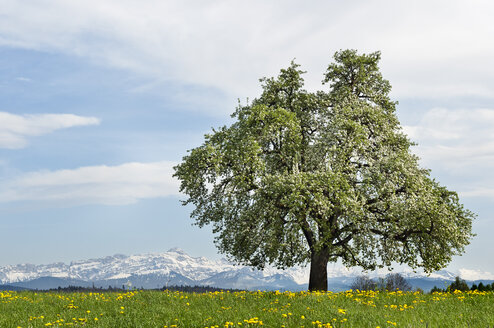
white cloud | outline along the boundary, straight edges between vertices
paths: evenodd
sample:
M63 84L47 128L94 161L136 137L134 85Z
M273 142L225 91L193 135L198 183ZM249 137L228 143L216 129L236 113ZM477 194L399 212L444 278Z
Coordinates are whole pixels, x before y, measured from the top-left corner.
M461 169L471 166L491 166L494 161L494 109L459 109L455 110L440 108L434 108L425 113L417 125L404 127L404 131L413 141L418 141L418 145L415 149L421 158L427 163L434 162L441 162L445 167Z
M465 191L460 193L460 196L465 197L478 197L489 198L493 200L494 200L494 188L482 187L480 187L469 191Z
M459 276L463 279L472 281L475 280L494 280L494 274L487 272L478 270L464 269L459 269Z
M139 72L155 78L216 87L237 97L256 96L259 77L273 75L295 57L312 74L307 78L310 86L319 87L322 75L334 51L346 48L357 48L363 51L383 50L383 70L394 86L395 95L399 98L408 96L481 95L491 96L494 83L494 66L490 64L494 51L494 43L484 41L491 39L494 29L491 19L494 3L480 0L467 2L442 0L405 2L386 0L342 2L330 1L313 1L309 4L296 1L256 1L242 2L221 0L211 1L158 1L107 0L67 1L63 0L21 1L2 1L2 19L0 23L0 45L61 52L90 59L95 62Z
M438 169L448 173L453 177L458 191L461 197L478 197L494 199L494 175L490 174L494 160L494 109L456 109L434 108L425 113L417 124L413 126L404 126L404 131L413 141L417 141L418 145L413 150L421 159L425 167Z
M115 166L90 166L67 170L28 172L2 182L0 186L0 202L29 201L39 201L57 204L63 206L85 204L106 204L117 205L134 203L140 199L178 195L179 185L178 181L172 177L174 162L164 162L143 163L133 162Z
M5 112L0 112L0 148L16 149L26 147L28 143L28 138L34 136L38 136L50 133L56 130L78 126L95 125L100 124L100 119L93 117L86 117L69 114L46 114L24 115L18 115Z
M25 77L16 77L15 80L23 82L32 82L32 79Z

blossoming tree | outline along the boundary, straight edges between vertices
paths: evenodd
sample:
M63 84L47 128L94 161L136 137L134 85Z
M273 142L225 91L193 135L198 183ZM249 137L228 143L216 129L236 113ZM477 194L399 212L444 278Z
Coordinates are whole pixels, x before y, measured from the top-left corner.
M445 267L454 255L461 254L473 235L471 229L474 214L463 207L456 193L447 189L429 176L429 170L419 167L418 158L409 151L413 144L403 132L395 113L396 103L389 99L390 85L379 72L380 52L360 55L355 50L345 50L336 53L325 74L326 91L310 92L303 89L302 71L293 63L276 78L261 78L263 93L248 105L240 105L232 116L236 121L230 126L224 126L207 135L203 144L191 150L175 168L175 175L181 182L181 190L187 197L183 204L192 204L194 209L191 215L199 226L212 224L217 248L235 261L262 269L267 264L282 268L310 262L309 290L327 290L327 264L340 259L344 265L373 269L399 263L430 272Z

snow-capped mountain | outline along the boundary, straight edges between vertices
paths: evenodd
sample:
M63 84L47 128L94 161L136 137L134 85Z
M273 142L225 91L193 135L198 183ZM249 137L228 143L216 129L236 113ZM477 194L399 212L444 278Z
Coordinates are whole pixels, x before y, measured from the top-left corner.
M309 268L292 268L285 270L270 268L260 271L247 267L235 265L225 260L212 260L202 257L191 257L182 250L175 248L163 253L136 255L128 256L119 254L102 258L70 262L70 264L58 263L43 265L22 264L0 267L0 284L7 284L15 286L40 289L62 287L70 285L91 286L92 284L103 287L129 285L146 288L159 288L164 286L181 285L203 285L223 288L281 290L302 290L307 288ZM442 270L427 276L422 273L407 271L400 272L415 286L425 289L431 289L433 285L442 286L445 282L454 280L456 274ZM348 269L342 266L330 265L328 269L329 288L336 291L348 289L355 277L363 273L360 269L354 268ZM370 277L378 277L385 276L389 271L383 270L369 273ZM469 275L474 276L470 270Z
M191 280L196 281L208 278L218 273L225 271L234 269L235 266L225 260L213 261L203 257L193 258L180 249L174 248L165 253L136 255L129 256L118 254L101 258L78 261L74 261L69 264L61 263L56 263L45 265L41 265L23 264L0 267L0 283L14 283L48 276L52 277L76 279L88 281L92 281L128 278L133 275L147 275L154 274L166 276L172 273L179 274Z

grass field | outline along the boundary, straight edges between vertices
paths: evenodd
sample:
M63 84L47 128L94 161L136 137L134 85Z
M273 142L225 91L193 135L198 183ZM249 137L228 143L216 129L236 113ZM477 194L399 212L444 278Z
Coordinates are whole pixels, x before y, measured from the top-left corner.
M392 292L366 292L316 293L302 292L298 293L286 292L219 292L198 294L164 291L130 291L126 293L110 293L0 292L0 328L15 327L60 327L64 326L91 327L270 327L343 327L484 327L494 327L494 292L438 293L431 294Z

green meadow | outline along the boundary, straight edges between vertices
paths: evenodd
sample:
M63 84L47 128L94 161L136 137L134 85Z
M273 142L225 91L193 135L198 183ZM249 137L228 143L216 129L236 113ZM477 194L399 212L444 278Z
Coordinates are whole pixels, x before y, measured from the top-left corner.
M351 291L337 293L327 292L231 292L189 293L166 291L145 291L135 290L123 293L111 292L97 293L25 292L0 292L0 328L61 327L69 326L82 327L264 327L303 327L307 328L346 327L484 327L494 327L494 292L464 292L424 294L417 292L397 292Z

